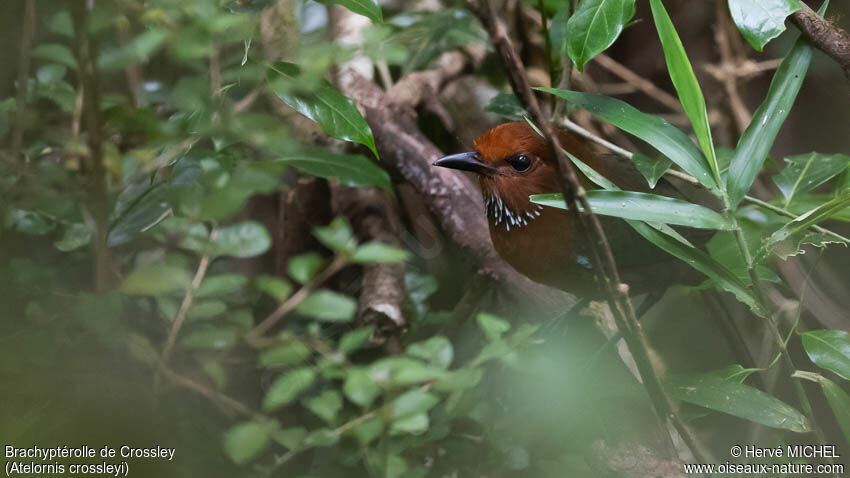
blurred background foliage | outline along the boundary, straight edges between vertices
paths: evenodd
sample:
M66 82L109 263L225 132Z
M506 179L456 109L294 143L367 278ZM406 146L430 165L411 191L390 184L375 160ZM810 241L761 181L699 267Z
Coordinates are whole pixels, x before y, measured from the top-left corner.
M420 130L446 153L468 147L473 137L518 111L500 64L475 16L461 4L429 1L190 0L83 2L30 1L0 3L6 69L0 70L0 355L0 442L22 446L125 444L176 447L175 462L135 460L129 464L132 476L559 476L600 476L592 457L611 456L618 447L664 447L647 395L596 326L605 313L576 317L565 326L532 304L505 304L465 290L495 286L473 282L474 269L410 201L402 180L383 168L373 133L356 106L334 86L336 69L364 59L386 90L404 76L432 68L445 52L462 51L472 64L418 106ZM749 402L729 411L681 392L696 379L742 382L753 370L744 371L723 327L715 325L718 305L701 297L706 286L674 289L644 320L667 372L686 375L678 383L688 420L723 454L731 437L747 432L763 446L813 439L788 425L753 429L749 422L765 402ZM767 164L760 186L778 205L800 215L822 204L846 186L850 89L839 68L825 56L818 54ZM802 319L799 329L825 329L827 343L847 343L847 250L810 248L804 256L757 268L760 279L775 283L783 321ZM535 85L552 87L546 41L558 44L568 2L553 1L499 4ZM636 15L607 53L665 91L673 91L646 2L638 2ZM713 2L668 1L668 6L694 65L718 63ZM407 199L403 221L387 240L364 233L343 204L353 191ZM364 284L370 267L401 265L401 324L364 320ZM615 95L644 111L666 115L677 127L688 123L681 111L670 111L591 60L575 76L575 88ZM845 362L805 377L826 386L813 405L828 437L846 451L847 424L827 406L847 399L840 383ZM710 69L698 67L719 154L736 144L738 133ZM749 281L744 259L728 232L720 232L706 248L742 281ZM787 224L787 219L747 205L737 215L752 241ZM785 33L756 53L737 37L735 54L759 62L785 55L794 36ZM331 23L343 8L370 22L352 39L341 40ZM771 77L760 71L740 85L744 103L754 109L764 96ZM817 344L801 349L795 340L798 363L829 364L848 356L818 356ZM846 235L850 218L845 208L833 212L827 224ZM301 209L297 230L282 233L281 217ZM768 385L779 398L794 404L791 387ZM750 339L765 333L752 319L743 325ZM541 32L541 10L551 22L551 39ZM585 116L583 120L607 135L614 130ZM816 172L807 170L812 150L818 151ZM772 351L765 348L755 362L769 364ZM848 6L835 2L836 17L849 14ZM714 378L692 373L713 370Z

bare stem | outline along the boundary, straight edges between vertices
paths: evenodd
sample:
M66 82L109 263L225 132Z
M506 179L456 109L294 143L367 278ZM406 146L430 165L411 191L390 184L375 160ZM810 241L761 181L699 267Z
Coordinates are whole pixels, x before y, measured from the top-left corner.
M12 158L18 159L22 147L26 116L26 101L27 83L31 62L31 48L34 34L35 20L35 0L26 0L24 13L23 34L19 56L19 60L17 84L16 109L14 128L12 134Z

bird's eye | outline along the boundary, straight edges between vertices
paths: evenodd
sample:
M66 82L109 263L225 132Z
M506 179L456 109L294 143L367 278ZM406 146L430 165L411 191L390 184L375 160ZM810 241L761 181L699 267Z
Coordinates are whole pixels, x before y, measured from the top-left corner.
M507 159L508 163L518 172L524 172L528 170L531 165L531 157L527 155L522 154L512 156Z

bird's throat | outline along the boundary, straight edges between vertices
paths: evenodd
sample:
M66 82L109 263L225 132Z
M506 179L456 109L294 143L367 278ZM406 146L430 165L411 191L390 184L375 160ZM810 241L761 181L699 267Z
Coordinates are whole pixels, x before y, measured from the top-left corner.
M514 229L520 229L526 226L532 221L540 216L543 207L529 202L527 210L516 210L508 205L500 196L494 195L484 195L484 204L486 213L489 220L496 228L503 228L507 231Z

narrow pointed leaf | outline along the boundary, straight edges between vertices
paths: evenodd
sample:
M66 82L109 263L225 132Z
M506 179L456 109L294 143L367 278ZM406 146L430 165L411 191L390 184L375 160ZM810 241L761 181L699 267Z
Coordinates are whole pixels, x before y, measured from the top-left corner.
M719 171L710 128L705 100L681 41L665 9L661 0L650 0L651 10L662 45L669 74L685 111L690 120L699 143L715 178L719 178Z
M785 19L792 13L802 8L797 0L729 0L728 3L731 15L736 25L741 33L754 49L761 52L766 44L785 30Z
M787 165L780 174L773 177L774 182L784 196L786 207L795 197L810 191L841 173L850 166L850 156L839 154L833 154L829 155L813 152L806 154L793 156L785 158Z
M270 89L285 103L295 110L317 123L328 134L337 139L359 143L365 145L377 156L373 133L353 102L324 80L313 92L298 92L298 77L300 73L299 67L295 64L283 62L275 62L267 71Z
M846 440L850 441L850 396L840 387L836 383L826 378L822 377L819 381L823 392L827 399L827 401L834 413L841 430Z
M534 88L564 98L573 105L589 111L599 118L647 142L668 158L697 179L706 187L716 189L716 184L711 168L698 147L680 130L671 125L664 119L641 112L623 101L601 95L549 88Z
M802 344L811 360L820 367L833 372L846 380L850 380L850 334L841 330L817 330L807 332L802 335Z
M375 186L388 190L391 184L389 176L387 172L370 160L360 155L339 154L323 148L311 148L299 153L292 153L277 157L274 161L278 161L292 166L308 174L323 178L336 178L342 183L349 186L360 186L364 185Z
M794 46L786 56L773 78L766 98L757 109L751 121L739 141L730 165L727 183L727 189L732 207L736 206L748 192L771 148L781 126L787 117L801 86L811 60L813 49L805 39L799 37ZM822 15L829 1L825 1L820 9Z
M587 198L590 206L594 213L628 219L664 223L706 229L728 230L732 227L723 216L712 210L686 201L647 193L629 191L587 190ZM544 194L531 196L532 202L546 206L566 209L562 194Z
M620 34L635 12L635 0L583 0L567 23L566 33L567 51L569 56L575 63L579 71L583 70L585 64L598 54L610 47Z
M793 407L753 387L736 381L705 374L694 376L676 377L668 382L668 389L671 395L679 400L725 413L773 428L785 429L801 433L810 431L807 419Z
M644 177L647 181L650 188L654 188L660 178L664 175L671 165L672 163L669 159L663 158L655 159L641 153L637 152L633 154L632 159L637 169Z

